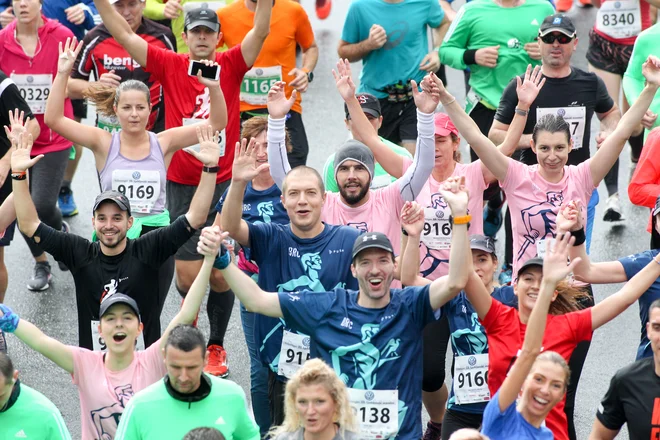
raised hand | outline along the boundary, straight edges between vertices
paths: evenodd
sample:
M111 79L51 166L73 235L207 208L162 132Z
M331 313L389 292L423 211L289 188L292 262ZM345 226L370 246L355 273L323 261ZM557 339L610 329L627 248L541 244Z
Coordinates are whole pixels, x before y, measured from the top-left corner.
M660 86L660 60L657 56L649 55L646 62L643 63L642 68L642 72L647 81L647 83L655 85L656 87Z
M14 111L10 110L9 113L10 127L4 126L7 136L11 143L13 144L18 141L18 135L27 131L25 125L29 122L29 118L23 122L25 116L23 111L19 111L19 109L15 109Z
M417 108L424 113L433 113L437 107L440 101L440 90L432 77L435 76L435 73L431 73L422 80L421 84L422 91L419 93L417 83L411 79L411 83L414 101Z
M403 228L409 236L419 236L423 229L425 220L424 215L424 209L416 202L407 201L404 205L401 212L401 224Z
M465 184L465 179L464 175L459 177L450 177L444 182L443 187L440 192L445 201L447 202L451 209L453 217L467 215L468 209L469 192L468 191Z
M516 80L517 84L516 89L519 104L527 109L530 107L538 95L546 80L541 73L541 66L536 66L532 71L532 66L528 65L523 82L517 75Z
M35 164L45 156L42 154L32 158L31 158L30 154L33 143L32 135L28 133L21 133L18 137L16 141L11 144L16 149L12 152L11 161L11 168L13 172L18 173L24 172Z
M563 280L572 272L574 267L582 260L579 257L572 260L570 264L567 264L570 246L576 241L569 233L566 233L548 243L544 259L543 268L543 281L552 283L556 285Z
M200 83L206 87L211 88L215 88L213 87L220 88L220 82L218 78L218 80L206 78L202 76L201 70L197 72L197 79ZM217 62L205 59L202 59L197 61L203 63L207 66L217 66L218 69L221 69Z
M60 42L59 43L58 73L66 74L70 73L77 58L81 50L83 43L81 40L79 43L75 37L71 38L69 36L64 43Z
M200 148L198 152L193 149L186 150L191 154L197 158L201 163L208 167L213 167L217 166L220 155L219 136L219 132L214 132L212 126L208 125L205 127L197 127L196 130Z
M235 157L232 170L232 178L238 181L242 181L246 183L253 179L263 171L268 169L270 165L266 163L256 167L256 156L259 144L253 137L248 144L247 139L243 138L241 142L236 143Z
M341 59L336 63L337 70L331 71L336 82L336 87L344 101L347 101L355 96L356 87L352 79L350 63L347 59Z
M296 100L297 92L294 88L291 95L287 100L285 93L285 83L282 81L277 81L270 89L267 96L267 106L270 117L274 119L283 119L288 113Z
M447 104L449 102L455 99L446 89L441 79L437 75L433 74L431 78L437 87L439 92L440 99L443 104Z

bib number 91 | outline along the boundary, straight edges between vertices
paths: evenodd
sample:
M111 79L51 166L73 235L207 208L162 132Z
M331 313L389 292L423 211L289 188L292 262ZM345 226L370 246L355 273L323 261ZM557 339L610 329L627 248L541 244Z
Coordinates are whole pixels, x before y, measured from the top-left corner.
M291 348L286 350L286 363L291 364L296 363L299 365L301 365L306 361L310 359L310 354L308 351L306 354L301 351L297 351Z

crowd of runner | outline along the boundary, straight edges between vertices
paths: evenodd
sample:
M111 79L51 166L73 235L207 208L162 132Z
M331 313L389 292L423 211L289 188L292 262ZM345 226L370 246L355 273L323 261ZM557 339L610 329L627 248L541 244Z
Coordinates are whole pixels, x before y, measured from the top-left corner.
M639 302L640 330L636 360L615 374L595 413L590 440L613 439L625 424L632 439L657 439L660 422L660 175L656 151L660 151L660 23L655 24L660 0L578 0L581 7L598 7L587 50L588 72L572 64L579 38L566 1L530 0L472 0L455 11L447 0L351 0L332 72L350 138L329 155L322 172L306 165L310 148L302 116L302 99L313 84L319 51L308 15L297 0L14 0L0 5L0 186L0 439L71 439L59 409L42 394L19 380L20 356L9 356L8 333L68 373L79 393L82 439L358 440L577 439L574 417L576 391L594 331ZM28 290L47 291L53 276L48 256L74 278L79 344L65 345L26 320L12 304L4 253L18 227L35 259ZM607 186L603 221L624 222L620 199L619 158L628 142L634 168L628 190L631 202L650 208L650 249L609 262L591 262L589 255L600 182ZM250 361L250 388L246 391L230 380L225 340L236 296ZM92 152L100 186L92 208L77 206L70 185L85 147ZM446 88L446 66L465 71L465 107ZM160 316L172 283L183 299L179 311L163 331ZM81 238L62 218L92 213L93 236ZM620 290L595 304L592 284L624 283ZM197 328L197 317L207 292L208 336ZM331 12L331 0L316 0L316 14L323 20ZM590 151L593 115L599 120L595 154ZM363 62L359 82L351 73L351 62ZM504 241L504 256L496 255L495 236ZM95 105L95 121L86 123L89 102ZM470 157L460 157L461 137L469 146ZM445 362L451 344L452 364Z

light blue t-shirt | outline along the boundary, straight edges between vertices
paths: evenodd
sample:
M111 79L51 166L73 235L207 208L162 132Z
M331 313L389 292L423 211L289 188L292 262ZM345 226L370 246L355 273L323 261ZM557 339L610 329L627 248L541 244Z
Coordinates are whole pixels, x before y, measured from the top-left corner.
M554 436L550 430L545 426L537 428L527 422L517 410L515 401L507 408L502 412L500 412L498 400L499 400L499 390L488 404L484 412L481 432L485 435L489 436L491 440L508 440L512 439L521 440L553 440Z
M363 390L398 390L398 414L399 432L396 439L418 440L422 437L421 424L422 352L422 331L427 324L439 318L441 312L434 313L429 300L429 285L421 287L412 287L390 290L391 300L386 307L378 309L365 308L357 304L358 292L339 288L329 292L298 292L294 294L280 293L279 300L284 317L291 328L311 336L311 352L333 367L337 374L350 388Z
M314 292L325 292L338 287L353 289L358 289L358 282L353 276L350 269L353 244L361 232L353 227L343 226L325 225L323 232L315 237L307 239L299 238L292 233L290 226L273 223L248 223L251 257L260 268L258 284L263 291L284 293L308 290ZM279 359L284 330L289 328L285 320L255 314L255 343L258 348L261 361L274 372L278 372Z
M341 39L350 44L358 43L368 38L372 25L377 24L384 28L388 36L388 40L382 48L371 52L364 57L358 93L369 93L379 98L384 98L388 95L382 91L386 86L395 84L401 81L406 83L413 78L418 84L427 73L419 69L420 63L430 49L428 41L427 26L437 28L445 15L437 0L405 0L394 4L379 0L354 0L351 4L345 21Z

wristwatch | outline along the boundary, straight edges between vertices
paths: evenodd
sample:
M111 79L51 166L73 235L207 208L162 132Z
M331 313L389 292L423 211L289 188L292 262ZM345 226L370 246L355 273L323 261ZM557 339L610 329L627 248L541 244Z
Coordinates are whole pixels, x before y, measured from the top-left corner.
M314 74L313 71L308 71L308 70L304 68L300 69L303 70L307 75L308 81L310 84L313 80L314 78Z
M528 116L529 112L528 110L524 110L517 107L516 107L514 111L518 114L522 116Z
M219 166L215 165L217 166L210 167L206 166L203 167L202 171L208 173L217 173L219 170Z

